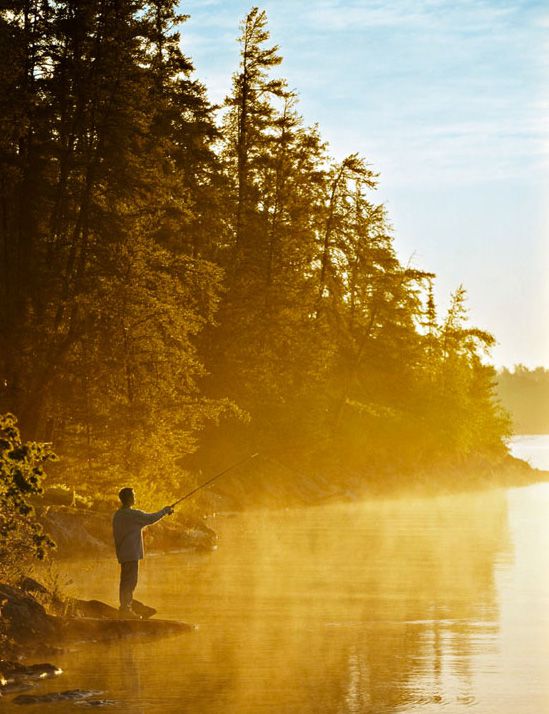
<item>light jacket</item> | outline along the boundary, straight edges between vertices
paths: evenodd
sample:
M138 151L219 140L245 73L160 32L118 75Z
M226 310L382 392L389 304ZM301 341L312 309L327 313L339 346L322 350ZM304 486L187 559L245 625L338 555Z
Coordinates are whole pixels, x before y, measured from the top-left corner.
M143 558L144 554L142 531L144 527L152 524L158 521L168 513L168 509L164 508L155 513L147 513L138 509L134 509L130 507L122 507L113 515L113 534L117 558L120 563L139 560Z

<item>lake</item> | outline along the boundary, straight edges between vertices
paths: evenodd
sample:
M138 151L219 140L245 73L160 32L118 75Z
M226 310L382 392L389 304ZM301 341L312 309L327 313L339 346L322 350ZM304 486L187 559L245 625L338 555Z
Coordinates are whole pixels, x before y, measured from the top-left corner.
M66 671L62 678L45 683L41 691L77 688L97 689L116 702L107 710L135 714L192 714L420 713L464 712L472 708L482 714L542 714L549 709L549 484L445 497L377 501L273 512L254 512L210 521L221 537L218 551L200 555L181 553L147 557L136 596L159 609L159 617L182 619L200 626L192 634L148 642L119 641L109 645L88 645L53 659ZM118 568L111 560L70 566L76 595L115 602ZM517 437L512 444L513 453L549 469L549 437ZM75 712L76 704L42 704L40 711ZM4 703L4 712L21 708Z

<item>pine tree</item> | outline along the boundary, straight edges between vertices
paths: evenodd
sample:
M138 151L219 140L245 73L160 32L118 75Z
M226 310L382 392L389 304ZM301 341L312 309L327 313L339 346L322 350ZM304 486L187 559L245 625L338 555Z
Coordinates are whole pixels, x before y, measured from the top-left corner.
M468 457L476 451L498 455L508 426L494 399L493 374L485 356L494 338L466 324L465 291L457 290L446 318L439 322L433 296L433 273L402 265L395 252L391 227L384 207L373 200L378 175L357 153L337 162L331 159L317 127L305 127L299 114L297 96L276 73L283 58L270 42L266 14L254 6L241 25L241 58L230 95L218 116L183 49L185 18L172 0L58 0L20 0L2 5L0 25L0 409L15 411L31 438L53 439L65 456L65 475L85 463L90 482L122 480L128 471L153 484L155 468L162 468L165 485L181 479L181 458L205 442L213 451L230 438L233 450L252 445L276 452L292 448L304 460L341 460L358 469Z
M217 133L203 87L191 78L192 64L180 53L178 36L170 27L179 20L173 3L67 1L50 6L38 2L33 11L47 31L40 30L40 53L28 28L29 11L3 13L2 33L20 48L21 72L2 78L21 99L19 112L23 111L30 73L34 86L25 136L8 137L3 155L13 156L16 181L2 180L3 237L2 274L17 277L7 285L10 298L2 324L2 341L5 346L3 405L19 413L27 431L62 442L70 460L85 452L89 467L106 465L96 454L108 454L109 469L142 471L144 444L157 443L156 450L176 475L176 460L193 448L204 420L216 419L226 403L204 400L196 384L202 373L194 341L200 330L214 318L220 272L200 255L206 219L197 216L217 168L212 146ZM10 163L4 161L1 175L9 177ZM26 211L16 208L26 203L33 208Z

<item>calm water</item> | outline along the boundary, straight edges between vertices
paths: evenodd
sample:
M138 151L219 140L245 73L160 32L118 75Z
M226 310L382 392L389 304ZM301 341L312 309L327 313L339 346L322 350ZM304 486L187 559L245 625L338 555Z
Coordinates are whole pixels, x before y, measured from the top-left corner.
M218 552L200 556L180 554L147 558L137 595L159 608L159 615L198 623L199 629L183 636L152 642L117 642L111 645L89 645L55 660L66 671L62 679L45 683L43 689L93 688L117 701L108 711L136 714L182 714L313 713L464 712L472 708L481 714L545 714L549 708L549 483L526 488L455 497L367 503L273 513L258 512L212 521L221 536ZM81 596L115 600L117 568L111 561L71 569ZM549 437L516 439L513 449L540 465L549 463ZM40 705L40 711L75 712L75 704ZM4 703L5 712L21 709Z

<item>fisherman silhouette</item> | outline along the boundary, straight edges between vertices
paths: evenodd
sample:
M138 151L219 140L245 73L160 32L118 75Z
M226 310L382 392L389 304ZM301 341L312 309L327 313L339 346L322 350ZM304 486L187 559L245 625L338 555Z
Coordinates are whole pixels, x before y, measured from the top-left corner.
M158 521L167 515L171 515L174 510L171 506L167 506L155 513L149 513L133 508L135 501L134 491L130 486L121 489L118 495L122 505L115 513L113 517L113 534L117 558L121 566L119 595L120 599L120 606L119 611L120 617L127 619L141 619L132 608L133 594L138 582L138 563L144 556L142 529Z

